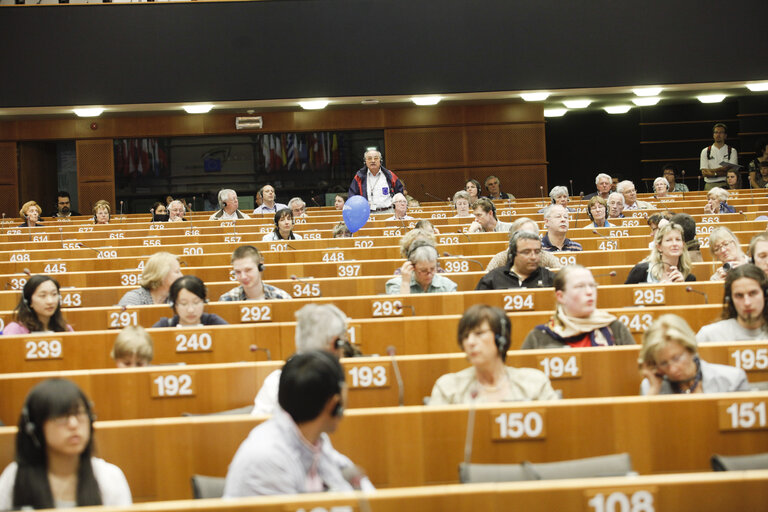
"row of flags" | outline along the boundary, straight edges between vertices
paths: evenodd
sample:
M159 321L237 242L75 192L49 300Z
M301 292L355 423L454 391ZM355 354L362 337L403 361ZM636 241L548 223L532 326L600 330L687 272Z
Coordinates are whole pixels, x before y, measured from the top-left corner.
M140 139L115 139L115 170L117 175L129 176L134 175L150 175L159 176L167 173L169 164L167 151L162 146L159 138L142 138Z
M262 134L256 136L257 146L262 149L257 157L257 167L265 169L267 173L285 170L313 170L338 166L341 162L339 134L328 132L314 132L312 133Z

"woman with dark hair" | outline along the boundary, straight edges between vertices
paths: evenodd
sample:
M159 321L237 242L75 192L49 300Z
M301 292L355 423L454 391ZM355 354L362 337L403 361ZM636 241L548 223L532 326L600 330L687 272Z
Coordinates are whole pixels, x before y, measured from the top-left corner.
M480 182L474 179L469 179L465 185L465 189L469 196L469 207L472 208L475 202L480 198L480 193L481 187Z
M726 174L726 185L724 188L727 190L735 190L743 188L742 181L742 177L739 171L734 169L729 169Z
M301 235L295 234L292 230L294 223L293 213L290 209L284 208L277 211L274 216L275 227L274 231L265 235L261 240L266 241L295 240L300 240L302 239Z
M4 335L23 334L38 332L54 332L73 331L72 327L67 324L62 315L59 288L59 283L53 278L43 275L34 275L25 284L22 291L22 296L14 312L14 321L8 324L3 331Z
M218 315L203 312L207 301L207 290L202 280L195 276L188 275L179 278L171 284L169 295L170 305L175 315L171 318L163 317L152 327L197 327L203 325L228 325L226 321Z
M76 384L64 379L48 379L36 385L28 394L21 412L16 437L15 461L8 465L0 476L0 510L63 508L95 505L124 506L132 504L130 489L123 473L118 467L92 455L93 449L93 425L94 417L89 400Z
M460 319L458 330L458 343L472 366L456 373L450 373L442 376L436 381L428 405L459 404L477 401L488 402L530 400L553 400L558 398L544 372L531 368L512 368L504 363L510 346L511 324L504 311L499 308L478 304L469 308Z

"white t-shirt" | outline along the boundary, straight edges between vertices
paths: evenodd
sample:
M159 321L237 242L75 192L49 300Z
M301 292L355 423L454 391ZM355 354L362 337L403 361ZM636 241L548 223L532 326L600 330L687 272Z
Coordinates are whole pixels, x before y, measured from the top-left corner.
M739 341L768 340L768 330L762 329L746 329L740 325L735 318L723 320L703 326L696 335L696 339L697 343L728 341Z
M289 241L284 239L279 238L277 234L273 231L262 237L262 241ZM302 236L296 233L293 233L295 240L301 240Z
M702 150L700 156L700 169L715 169L720 167L720 163L724 161L734 164L738 164L738 157L737 150L732 148L731 151L730 158L728 158L728 151L730 147L728 144L724 144L721 148L717 148L714 144L711 146L710 159L707 158L707 146ZM706 177L703 179L707 183L726 182L726 176L719 176L710 178Z
M383 171L380 170L375 177L368 169L366 183L368 198L371 210L377 210L390 208L392 204L390 193L390 185Z

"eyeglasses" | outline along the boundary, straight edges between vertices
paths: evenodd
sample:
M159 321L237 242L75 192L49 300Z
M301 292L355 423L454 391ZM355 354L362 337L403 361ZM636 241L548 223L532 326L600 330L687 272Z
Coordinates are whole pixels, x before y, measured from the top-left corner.
M69 424L70 418L74 417L78 423L84 423L90 420L89 415L86 410L82 409L76 412L66 413L60 416L54 417L50 419L55 425L62 426Z
M680 353L666 361L657 364L658 368L666 370L668 368L673 364L677 364L686 359L689 354L687 350Z
M714 253L719 253L727 249L736 242L732 241L734 240L731 240L724 242L713 248Z

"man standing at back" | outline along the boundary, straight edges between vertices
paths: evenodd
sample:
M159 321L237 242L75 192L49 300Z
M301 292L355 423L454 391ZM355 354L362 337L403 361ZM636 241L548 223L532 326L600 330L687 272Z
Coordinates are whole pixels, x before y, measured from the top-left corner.
M360 195L369 201L371 213L392 212L392 197L397 193L402 193L404 189L403 185L395 173L383 167L381 153L372 148L364 153L365 166L357 171L349 187L348 196Z
M733 164L738 164L738 155L735 149L725 143L727 136L727 126L723 123L716 123L713 128L713 144L703 149L700 155L700 169L705 182L705 190L709 190L714 187L724 185L726 181L727 168L720 163L727 162Z

